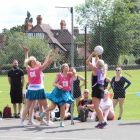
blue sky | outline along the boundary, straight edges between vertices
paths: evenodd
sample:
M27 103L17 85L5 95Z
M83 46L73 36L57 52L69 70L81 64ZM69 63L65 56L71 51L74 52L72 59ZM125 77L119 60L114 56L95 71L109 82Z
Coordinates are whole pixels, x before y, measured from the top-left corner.
M84 3L85 0L4 0L2 3L0 10L0 32L2 32L2 29L5 28L9 29L14 26L23 24L26 16L27 10L31 13L31 15L33 18L33 25L36 25L36 19L37 15L42 15L43 19L43 23L50 24L51 27L55 29L59 29L60 27L60 21L61 19L65 19L67 26L68 29L70 30L71 25L70 24L71 22L70 13L68 9L61 9L55 8L56 6L73 7L79 4ZM74 22L75 27L76 26L76 22Z

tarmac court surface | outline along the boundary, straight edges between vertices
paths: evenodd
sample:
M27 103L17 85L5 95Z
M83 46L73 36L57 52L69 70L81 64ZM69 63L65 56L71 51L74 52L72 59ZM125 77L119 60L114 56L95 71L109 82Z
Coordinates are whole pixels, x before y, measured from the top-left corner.
M94 126L98 123L96 122L83 122L75 121L74 125L71 124L71 121L66 121L65 123L65 127L59 127L59 122L54 122L53 126L48 126L42 125L38 127L30 126L21 127L19 124L20 124L20 119L4 119L0 121L0 140L140 140L140 121L113 121L108 122L108 123L107 127L103 129L98 129Z

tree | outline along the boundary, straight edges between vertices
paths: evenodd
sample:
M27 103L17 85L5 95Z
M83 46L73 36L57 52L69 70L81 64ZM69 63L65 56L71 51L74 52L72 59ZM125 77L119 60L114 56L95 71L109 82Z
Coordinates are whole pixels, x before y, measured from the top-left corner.
M139 36L137 35L139 31L140 24L139 19L139 13L132 12L135 8L134 0L113 0L115 1L109 0L87 0L84 5L82 5L78 6L76 10L78 15L78 22L81 24L87 25L90 30L90 36L91 34L90 41L91 45L90 46L90 50L94 50L93 45L94 43L94 46L100 44L103 46L105 51L103 55L104 58L108 64L115 64L115 66L118 62L119 57L122 55L126 55L133 51L134 46L139 46Z
M38 60L42 62L45 58L47 54L50 49L49 50L48 44L45 40L34 38L28 38L26 34L21 32L17 32L11 33L8 29L6 32L6 29L4 34L6 38L6 42L5 45L6 45L4 49L0 51L1 57L1 65L4 64L10 64L13 60L14 59L18 59L21 65L24 61L24 57L23 48L21 46L25 44L26 45L29 47L30 51L30 55L31 55L35 56Z
M104 23L104 19L107 18L110 12L112 5L112 0L86 0L85 3L86 4L82 4L76 7L77 17L77 21L81 27L82 24L83 27L86 26L89 28L90 32L91 33L96 34L96 42L98 42L94 45L101 44L101 30ZM92 48L91 49L92 51Z
M121 55L129 55L129 54L133 49L139 39L135 35L137 32L136 28L140 27L140 22L138 22L137 14L131 12L129 8L133 8L134 4L129 0L115 0L113 9L110 16L105 22L103 33L103 38L104 46L106 46L106 59L109 64L118 64L118 61ZM108 49L107 47L108 45Z

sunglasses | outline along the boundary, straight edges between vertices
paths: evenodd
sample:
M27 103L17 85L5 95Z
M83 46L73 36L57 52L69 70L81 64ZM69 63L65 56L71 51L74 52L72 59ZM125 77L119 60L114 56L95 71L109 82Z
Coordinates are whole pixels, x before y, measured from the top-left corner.
M84 94L88 94L90 92L84 92Z
M120 71L122 70L116 69L116 71Z

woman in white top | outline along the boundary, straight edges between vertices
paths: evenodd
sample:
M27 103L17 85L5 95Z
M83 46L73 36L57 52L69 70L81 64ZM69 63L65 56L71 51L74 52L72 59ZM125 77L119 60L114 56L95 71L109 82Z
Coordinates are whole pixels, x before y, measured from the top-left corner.
M113 120L115 116L114 114L113 103L110 97L109 98L109 93L106 89L104 93L104 97L102 100L101 98L100 107L103 113L104 119L104 120L108 121L106 120Z

